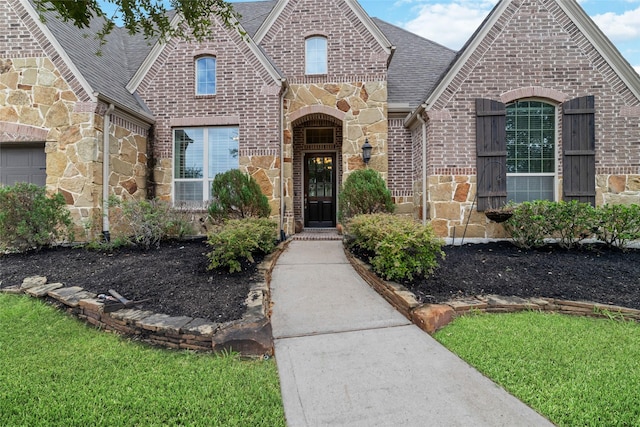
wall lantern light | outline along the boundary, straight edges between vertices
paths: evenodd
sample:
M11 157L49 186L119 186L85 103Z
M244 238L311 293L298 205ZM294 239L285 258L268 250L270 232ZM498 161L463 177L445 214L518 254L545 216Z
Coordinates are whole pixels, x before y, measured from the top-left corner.
M367 137L364 144L362 147L362 155L365 165L368 164L371 158L372 148L373 148L371 144L369 142Z

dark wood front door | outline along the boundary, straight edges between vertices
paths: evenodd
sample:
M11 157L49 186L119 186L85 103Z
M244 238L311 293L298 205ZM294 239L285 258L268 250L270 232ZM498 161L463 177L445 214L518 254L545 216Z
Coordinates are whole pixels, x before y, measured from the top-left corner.
M313 154L309 153L305 155L304 201L305 211L305 227L315 228L322 227L336 227L336 179L335 154Z

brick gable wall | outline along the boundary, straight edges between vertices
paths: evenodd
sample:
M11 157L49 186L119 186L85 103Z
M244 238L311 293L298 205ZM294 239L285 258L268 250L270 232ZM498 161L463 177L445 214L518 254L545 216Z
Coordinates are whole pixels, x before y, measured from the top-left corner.
M485 37L428 113L427 157L429 181L428 212L437 233L442 236L459 236L471 216L466 238L505 237L504 231L499 225L489 222L480 212L470 211L476 189L476 156L476 133L475 98L485 98L506 102L524 98L541 99L557 106L558 196L562 195L562 101L593 94L596 102L596 148L597 204L639 202L640 158L640 116L637 111L640 102L626 86L554 0L514 0Z
M630 137L638 128L638 117L625 117L620 113L640 103L615 74L611 68L553 0L522 1L515 0L490 32L434 106L435 110L446 111L451 120L434 121L429 137L429 174L440 174L446 170L475 167L475 121L474 98L487 98L499 100L504 93L521 88L535 87L552 89L563 94L569 99L585 95L596 95L597 152L596 159L598 170L624 166L629 173L640 173L640 147ZM558 173L562 172L562 163L558 162ZM561 135L558 135L558 144L561 149ZM558 106L557 101L549 101Z
M174 38L169 42L140 85L138 91L156 119L153 153L156 159L155 179L157 195L168 200L171 195L172 171L172 127L234 125L239 126L241 167L257 173L255 169L251 169L252 159L260 157L260 164L278 164L277 168L270 172L272 186L266 185L263 189L268 187L270 192L267 196L273 199L277 198L276 173L280 163L263 159L279 157L280 137L280 116L279 87L249 48L247 43L234 29L228 30L217 24L213 41L188 43ZM195 57L207 53L216 57L216 94L209 96L195 96Z
M262 40L261 44L269 55L292 83L301 84L330 82L337 83L356 81L386 81L386 67L387 55L379 44L347 4L342 0L290 0L280 15ZM305 39L313 35L322 35L328 37L328 75L320 77L305 76Z

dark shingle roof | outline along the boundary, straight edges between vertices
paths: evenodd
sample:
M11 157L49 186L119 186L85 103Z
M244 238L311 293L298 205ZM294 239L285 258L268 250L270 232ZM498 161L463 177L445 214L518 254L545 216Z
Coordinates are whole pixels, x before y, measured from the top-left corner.
M373 17L375 23L396 48L395 52L388 70L388 103L408 103L411 109L421 104L434 89L442 74L448 69L449 65L456 55L455 51L445 47L381 20Z
M115 28L106 38L107 43L100 47L94 35L102 29L102 21L97 19L92 20L90 28L80 29L55 17L54 13L46 13L46 25L94 90L132 110L149 114L148 110L142 101L127 90L126 85L137 71L151 50L155 40L146 40L143 35L137 34L131 35L123 28ZM421 104L433 90L441 77L456 57L456 52L374 17L375 23L396 48L395 52L388 71L388 102L396 104L408 104L412 109ZM255 34L277 2L273 1L233 2L234 9L241 15L240 22L250 36ZM102 55L96 54L101 49Z
M132 110L145 113L146 109L125 87L152 47L139 35L131 36L124 29L116 28L106 37L106 43L101 47L95 35L102 29L104 20L98 19L92 20L89 28L79 29L69 22L64 22L53 13L45 13L47 26L59 43L94 91L98 92Z
M254 1L252 2L232 2L234 10L240 15L241 15L239 21L248 34L253 37L273 8L276 5L277 1Z

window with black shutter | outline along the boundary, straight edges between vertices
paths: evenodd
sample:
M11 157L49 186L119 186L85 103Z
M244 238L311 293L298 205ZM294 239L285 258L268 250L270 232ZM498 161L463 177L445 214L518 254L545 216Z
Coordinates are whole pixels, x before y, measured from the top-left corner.
M585 96L565 102L563 106L563 199L567 201L575 200L595 206L595 119L595 101L594 96Z
M506 144L506 115L505 104L489 99L476 99L476 113L477 117L476 124L477 168L477 199L478 211L483 211L504 206L507 200L506 175L506 159L507 155Z

